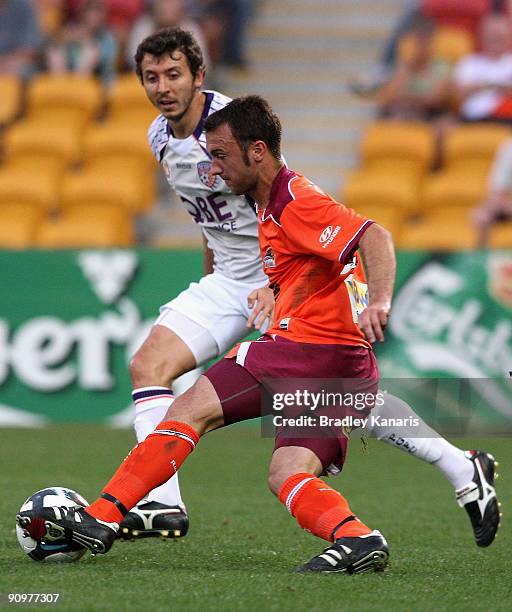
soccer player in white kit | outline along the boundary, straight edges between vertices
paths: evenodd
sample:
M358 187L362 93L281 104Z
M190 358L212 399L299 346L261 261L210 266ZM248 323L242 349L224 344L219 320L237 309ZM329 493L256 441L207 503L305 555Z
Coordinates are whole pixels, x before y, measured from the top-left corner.
M218 92L201 90L205 74L201 50L190 33L177 28L170 28L147 37L139 46L135 57L137 73L149 99L161 113L149 127L149 140L153 152L163 168L169 183L203 232L207 264L205 277L162 306L149 335L130 363L135 409L135 429L138 442L142 441L162 420L174 398L170 385L176 378L218 356L246 335L251 327L264 329L273 313L273 296L262 268L258 243L258 226L255 208L249 198L234 195L220 177L211 174L211 160L207 151L203 125L208 116L226 105L231 100ZM396 427L375 424L370 432L373 436L439 467L455 488L458 504L465 507L470 517L477 544L485 547L492 542L499 522L499 514L494 487L494 458L483 451L463 451L453 446L428 427L404 401L386 393L386 401L378 413L397 419L419 419L418 437L403 436ZM121 525L121 535L128 537L160 535L184 536L188 528L188 517L180 494L178 478L175 476L152 492L126 515Z

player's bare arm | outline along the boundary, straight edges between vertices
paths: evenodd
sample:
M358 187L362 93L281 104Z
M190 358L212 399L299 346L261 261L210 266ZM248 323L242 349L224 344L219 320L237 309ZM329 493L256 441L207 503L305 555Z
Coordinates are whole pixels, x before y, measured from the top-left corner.
M271 327L273 323L274 307L275 305L274 294L268 285L254 290L248 295L248 306L252 310L247 322L247 327L253 327L258 330L259 330L268 318L269 327Z
M359 247L364 263L367 276L369 293L369 306L360 314L358 323L367 340L372 343L384 341L384 332L389 316L396 271L396 260L392 238L389 232L377 224L372 224L366 231L359 243Z

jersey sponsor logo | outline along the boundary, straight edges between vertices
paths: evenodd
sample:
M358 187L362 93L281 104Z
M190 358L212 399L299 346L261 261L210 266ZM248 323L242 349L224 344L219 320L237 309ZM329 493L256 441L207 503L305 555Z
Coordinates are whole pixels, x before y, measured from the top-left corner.
M323 243L327 241L331 236L333 231L333 227L329 224L322 232L319 239L320 243Z
M336 226L333 230L333 226L329 225L322 232L319 238L319 242L322 244L322 248L325 248L331 244L341 229L341 226Z
M197 170L199 178L202 184L212 190L218 187L219 182L219 177L211 174L211 161L207 160L208 161L202 161L197 163Z
M190 163L179 162L177 163L176 164L176 168L179 169L184 170L188 170L192 169L192 164Z
M193 200L180 196L182 201L193 218L195 222L210 228L215 228L227 232L233 232L238 229L237 220L229 209L229 202L224 199L225 196L221 193L210 194L205 198L198 196Z
M264 268L275 268L276 266L275 256L271 248L268 248L263 259L263 264Z

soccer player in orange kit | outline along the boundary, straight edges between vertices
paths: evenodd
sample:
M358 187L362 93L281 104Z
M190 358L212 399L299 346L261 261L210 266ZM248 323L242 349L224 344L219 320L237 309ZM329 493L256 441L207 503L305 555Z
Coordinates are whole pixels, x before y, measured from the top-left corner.
M99 499L85 509L72 509L64 514L49 509L19 513L18 524L34 534L52 530L101 554L111 548L121 519L147 492L169 479L177 471L205 432L261 415L261 389L265 378L359 379L368 397L378 392L378 370L371 344L382 339L390 308L396 261L389 232L339 203L283 164L280 152L281 127L279 120L262 97L251 96L234 100L206 120L207 146L212 159L212 173L220 176L235 194L249 194L258 204L260 246L266 272L277 295L274 326L256 342L243 342L207 371L190 390L178 397L154 432L134 448L105 487ZM287 427L278 427L269 472L269 487L304 529L331 543L327 549L300 567L298 571L354 573L385 568L388 558L388 545L380 532L365 525L350 509L347 500L318 476L340 470L346 455L347 437L341 428L328 426L317 436L295 436ZM361 416L369 414L370 405L355 413ZM363 257L368 280L363 271L358 251ZM349 407L345 414L354 415Z

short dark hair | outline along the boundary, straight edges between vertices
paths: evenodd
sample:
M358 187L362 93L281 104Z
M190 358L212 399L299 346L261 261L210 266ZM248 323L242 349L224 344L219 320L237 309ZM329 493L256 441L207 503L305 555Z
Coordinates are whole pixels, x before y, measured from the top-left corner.
M224 124L228 125L235 139L246 156L248 145L258 140L264 141L270 152L276 160L281 160L281 141L282 127L279 119L265 99L256 95L240 97L233 100L220 110L210 115L206 121L204 128L206 132L212 131Z
M145 38L138 46L134 57L136 66L136 73L142 82L142 69L141 64L146 53L157 57L167 54L170 56L176 51L180 51L184 54L193 77L197 75L199 71L204 65L203 55L199 45L191 33L178 27L165 28Z

